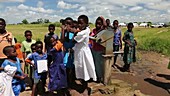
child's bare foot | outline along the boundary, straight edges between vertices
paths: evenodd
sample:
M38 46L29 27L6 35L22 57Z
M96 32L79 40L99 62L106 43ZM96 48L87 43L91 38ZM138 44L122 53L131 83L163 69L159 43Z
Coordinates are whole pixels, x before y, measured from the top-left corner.
M117 66L118 65L114 64L111 66L115 69L117 69Z

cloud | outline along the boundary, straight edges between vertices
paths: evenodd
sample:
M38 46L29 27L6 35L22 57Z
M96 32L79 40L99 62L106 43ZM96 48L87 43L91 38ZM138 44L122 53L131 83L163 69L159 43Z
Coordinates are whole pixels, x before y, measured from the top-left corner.
M25 2L25 0L0 0L0 2Z
M82 6L77 10L81 11L85 11L86 9L86 7L85 6Z
M29 7L23 4L21 4L16 8L21 9L25 10L30 8Z
M103 0L57 0L57 3L56 0L51 1L49 0L43 1L45 0L40 0L36 3L32 2L32 0L11 0L14 1L21 2L21 1L25 3L16 3L19 5L12 5L11 2L9 6L5 5L7 3L1 3L0 8L1 6L0 12L6 13L8 14L0 14L0 18L1 17L9 18L11 22L15 22L20 21L24 18L28 18L30 20L35 20L38 18L46 18L55 21L60 19L61 18L66 18L66 16L72 17L73 19L77 19L78 16L84 14L88 16L90 21L90 22L94 23L94 22L98 16L102 16L106 18L108 18L112 21L116 19L120 21L121 22L133 22L137 21L144 22L142 21L160 22L158 21L165 22L169 22L170 20L170 9L169 11L170 5L170 0L118 0L114 3L113 0L105 0L103 3ZM6 0L7 2L12 1L10 0ZM0 2L2 2L2 0L0 0ZM9 15L13 14L12 15L12 16Z
M160 1L162 2L152 3L147 4L146 8L147 7L152 9L161 10L166 10L170 8L170 1L165 1L167 2L164 1Z
M128 10L131 11L138 11L144 8L140 6L134 6L136 7L132 7Z
M49 9L45 9L39 6L37 7L30 7L23 4L21 4L16 8L24 10L29 10L37 12L46 13L50 13L48 14L55 12L55 10ZM38 2L37 6L39 4Z
M58 8L67 9L77 8L79 5L77 4L73 5L75 4L70 4L66 3L63 1L59 1L57 4L57 6Z

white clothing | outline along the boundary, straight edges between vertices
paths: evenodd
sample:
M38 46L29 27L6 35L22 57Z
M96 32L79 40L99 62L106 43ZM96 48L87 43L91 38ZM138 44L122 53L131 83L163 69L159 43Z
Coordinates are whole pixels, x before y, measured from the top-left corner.
M77 36L74 37L74 40L77 41L77 42L73 48L74 52L74 60L75 68L76 78L78 79L82 79L86 81L90 79L91 77L95 82L97 78L96 75L94 63L91 51L88 45L89 39L90 29L88 27L84 30L81 30L83 31L77 33Z
M8 65L4 68L5 71L0 73L0 96L15 96L12 88L12 82L13 76L14 76L17 69L18 68Z

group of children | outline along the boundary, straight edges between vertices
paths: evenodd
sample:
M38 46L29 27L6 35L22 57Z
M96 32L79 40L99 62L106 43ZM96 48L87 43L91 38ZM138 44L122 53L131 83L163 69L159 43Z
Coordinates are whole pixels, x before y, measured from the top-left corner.
M12 81L12 88L15 96L19 96L20 92L21 92L25 89L25 85L24 80L26 77L30 77L32 82L31 86L32 90L31 96L35 96L38 94L44 94L45 90L47 75L49 78L49 82L48 89L50 93L57 91L57 94L61 94L59 96L66 96L65 89L73 89L75 86L75 79L80 81L84 90L78 92L82 93L86 90L90 92L90 90L87 86L87 82L90 80L99 82L103 82L104 66L104 61L102 56L105 52L105 48L98 41L91 39L89 41L89 36L95 37L97 34L103 30L113 30L114 35L113 44L113 51L119 51L122 47L122 40L121 31L118 26L118 22L116 19L113 23L113 28L110 24L110 19L105 20L102 16L97 18L95 23L95 27L91 32L88 24L89 22L87 15L80 15L76 21L69 17L62 21L61 31L61 35L59 38L55 33L55 27L52 23L48 27L49 32L45 35L44 39L44 43L41 41L36 41L32 39L32 33L29 29L24 32L26 40L22 42L21 46L21 50L23 55L23 63L21 64L16 50L17 48L12 46L10 34L4 38L8 40L5 42L11 43L3 47L3 53L6 57L0 60L2 64L0 70L4 72L4 68L8 65L16 67L17 69ZM129 23L127 27L129 29L125 33L123 39L125 43L124 52L124 60L125 64L124 67L126 71L129 70L130 64L133 60L135 51L136 40L135 42L133 32L132 30L133 28L133 23ZM0 31L3 37L8 32L5 29L6 24L4 19L0 19ZM39 74L38 65L43 60L42 66L46 66L44 65L47 64L48 69L40 73ZM113 68L116 64L117 54L116 56L115 54ZM43 50L43 45L45 44L45 50ZM40 88L37 87L40 86Z

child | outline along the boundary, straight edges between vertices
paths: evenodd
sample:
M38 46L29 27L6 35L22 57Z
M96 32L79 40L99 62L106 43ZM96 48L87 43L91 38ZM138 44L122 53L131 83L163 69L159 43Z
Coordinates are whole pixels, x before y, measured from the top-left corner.
M2 72L0 72L0 90L1 88L0 92L0 96L15 96L12 88L12 82L13 76L14 76L17 69L17 68L13 66L7 65L8 66L4 66L6 67L2 69L1 67L0 70L2 70Z
M74 59L74 55L72 51L73 45L74 47L74 41L73 43L72 39L74 36L74 31L73 33L71 29L73 28L73 19L69 17L68 16L65 20L65 26L62 27L61 39L63 43L64 51L64 60L63 58L64 62L65 67L66 65L67 76L68 86L71 87L72 87L72 85L74 81L74 65L73 63Z
M41 89L41 93L42 95L45 91L45 87L44 89L46 83L47 73L46 72L40 73L38 73L37 66L37 62L41 60L47 60L47 54L42 52L43 48L43 43L40 41L38 41L34 44L36 44L36 52L34 52L31 56L27 57L29 58L25 61L30 64L34 67L34 84L32 89L32 93L31 96L35 96L38 94L34 92L39 92ZM37 85L39 83L43 84L42 85L41 88L37 88L39 90L36 90ZM32 61L33 59L34 63L34 64L30 62L27 61Z
M36 44L34 42L31 46L31 49L32 53L29 53L26 58L25 61L28 62L32 62L30 63L34 64L34 60L30 61L29 60L28 58L35 52L36 52ZM31 82L28 82L31 88L32 88L34 79L34 67L32 66L30 66L30 73L31 77L30 75Z
M17 57L21 60L23 59L23 55L21 49L21 44L17 42L17 40L18 39L14 38L15 44L15 48L17 53Z
M53 37L56 39L58 39L58 36L54 33L55 31L55 25L54 24L50 24L48 27L48 31L50 31L44 36L45 50L44 52L46 52L48 56L47 55L48 59L48 64L49 66L52 60L52 57L50 53L50 51L52 48L50 40L52 36Z
M130 72L130 65L134 60L135 54L135 50L134 50L136 45L136 41L134 39L133 31L132 30L134 26L133 27L133 23L129 23L127 26L128 30L124 33L123 41L125 42L124 53L123 62L124 60L124 71L126 71Z
M64 93L61 92L64 90L61 90L67 87L67 76L65 67L63 63L63 59L64 55L62 51L62 48L63 44L58 40L54 38L56 37L52 37L50 40L53 47L50 51L52 56L52 63L49 68L49 84L48 88L50 92L51 90L51 92L57 90L57 94L60 96L64 95L65 96Z
M121 41L122 36L121 31L118 26L118 20L114 20L113 23L113 31L114 35L113 42L113 52L118 51L119 51L119 48L122 49L122 39ZM114 69L116 65L116 62L118 54L114 54L114 62L112 66Z
M87 82L91 77L95 82L96 80L96 75L94 63L91 51L89 47L88 46L90 30L88 27L88 17L85 15L80 15L78 18L78 26L81 31L76 33L76 37L75 35L74 39L77 43L75 45L73 49L74 51L74 60L75 68L76 78L81 80L82 84L84 84L85 89L87 88L87 84L86 80Z
M5 28L6 27L6 23L4 19L2 18L0 18L0 67L1 65L5 59L7 57L2 53L4 52L2 52L4 47L7 46L13 45L12 44L12 33L7 31Z
M7 46L3 49L3 53L7 56L7 59L2 63L1 67L5 68L7 65L13 66L17 68L17 69L12 81L12 86L15 96L19 96L20 92L24 91L25 89L25 84L23 80L24 80L27 75L26 75L22 72L21 67L20 61L17 57L17 54L15 48L12 46Z
M26 30L24 34L25 34L25 36L26 40L23 41L21 47L21 52L22 50L24 61L25 59L30 52L31 54L31 44L35 43L36 41L32 39L32 32L30 30ZM24 72L30 76L31 76L30 71L30 66L29 65L25 63L26 66L24 66Z
M110 19L106 19L106 29L108 30L112 30L112 26L110 24Z
M102 80L104 75L104 60L102 55L103 55L105 51L105 47L104 47L98 43L99 42L91 39L90 38L91 46L92 44L91 49L94 61L97 78L97 82L99 83L103 81ZM92 30L91 35L93 37L94 37L100 32L103 30L104 30L104 24L105 20L102 19L104 18L99 17L96 19L95 26L96 28Z

